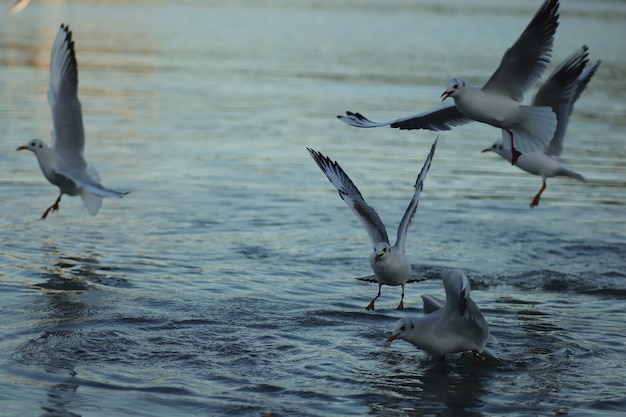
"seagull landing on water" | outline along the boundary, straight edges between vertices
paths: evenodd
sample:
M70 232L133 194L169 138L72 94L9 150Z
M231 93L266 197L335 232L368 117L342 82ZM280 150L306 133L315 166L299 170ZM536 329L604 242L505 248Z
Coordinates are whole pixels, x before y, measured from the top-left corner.
M443 274L442 278L446 295L445 305L440 299L432 296L423 295L425 316L419 317L405 317L398 320L385 344L386 348L396 339L404 340L433 355L445 360L446 354L460 352L473 351L475 363L479 354L484 352L490 356L494 357L493 353L485 347L488 342L495 343L495 338L490 335L489 327L483 315L478 307L470 297L470 287L469 280L461 270L452 270Z
M78 75L72 33L67 26L61 25L53 44L50 68L50 86L48 92L48 99L52 114L54 129L51 133L52 139L52 147L47 146L41 139L32 139L26 144L17 148L17 150L30 150L35 154L43 174L50 183L59 187L60 193L57 199L43 214L41 218L45 219L50 211L58 211L62 194L73 196L79 195L91 216L97 214L101 206L103 197L123 197L128 192L120 192L105 188L100 183L99 175L95 168L88 167L83 155L85 141L80 100L78 98Z
M375 210L365 202L360 192L337 162L331 160L319 152L308 148L309 152L320 168L338 191L340 196L353 211L366 230L374 249L369 259L378 287L378 292L365 309L373 310L375 306L375 301L380 297L382 285L402 286L401 301L396 309L403 309L404 289L406 283L413 281L411 265L405 254L405 247L406 235L418 205L419 197L423 187L423 183L428 173L437 144L437 140L435 140L414 185L415 190L412 199L407 208L398 228L397 233L396 243L391 246L384 224Z
M403 130L424 129L436 131L450 130L454 127L474 121L482 122L505 130L510 135L504 146L512 150L512 163L515 164L520 153L532 152L543 148L553 136L557 125L556 116L549 106L524 106L520 104L526 91L540 79L550 61L555 33L558 26L558 0L546 0L543 4L513 46L506 51L497 69L483 87L474 87L459 77L448 82L446 90L441 96L444 101L448 96L454 99L455 104L437 110L409 116L386 122L374 122L359 113L346 112L346 116L336 116L342 121L352 126L366 128L389 126Z
M550 106L556 114L558 122L557 129L548 146L543 150L522 154L517 161L517 167L534 175L542 176L543 185L530 204L531 209L539 204L541 195L546 188L546 177L566 176L585 182L585 178L580 174L572 170L557 159L562 153L564 140L569 118L575 103L600 65L600 60L589 69L584 70L588 60L588 46L583 46L572 54L556 68L549 78L540 88L533 99L533 105L540 106ZM504 138L481 152L493 151L510 162L512 158L511 150L504 147Z

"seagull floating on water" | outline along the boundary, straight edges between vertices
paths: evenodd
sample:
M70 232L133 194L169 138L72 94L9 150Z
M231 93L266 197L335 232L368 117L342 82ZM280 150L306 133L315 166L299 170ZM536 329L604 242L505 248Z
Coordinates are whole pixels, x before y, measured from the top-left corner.
M41 218L45 219L50 211L58 211L62 194L73 196L79 195L91 216L97 214L101 206L103 197L122 196L128 193L116 191L101 186L99 174L94 167L88 167L83 155L85 141L81 107L78 97L78 74L72 33L67 26L62 24L55 39L52 50L50 68L50 86L48 92L48 99L52 114L54 130L51 132L52 142L51 148L41 140L36 138L17 148L17 150L30 150L35 154L43 174L50 183L59 187L60 193L57 199L43 214Z
M432 296L422 295L425 316L419 317L405 317L398 320L395 325L392 334L385 344L386 348L396 339L404 340L427 352L444 360L446 354L458 352L473 351L475 361L478 354L484 352L490 356L494 357L493 353L485 347L488 342L495 343L495 338L490 334L489 327L483 315L478 307L470 297L470 287L469 280L461 270L452 270L443 274L442 278L446 295L445 305L440 299Z
M526 91L540 79L550 61L555 33L558 26L558 0L546 0L517 40L505 53L497 69L483 87L472 86L461 78L455 78L448 82L446 90L441 96L444 101L448 96L454 99L455 104L432 111L384 122L374 122L359 113L346 112L346 116L336 116L342 121L352 126L366 128L389 126L403 130L424 129L439 131L445 130L474 121L482 122L505 130L511 139L505 142L506 147L512 150L514 164L521 153L531 152L542 149L552 137L556 129L557 123L556 116L549 106L524 106L520 104Z
M554 136L547 147L540 151L522 154L517 161L517 167L531 174L541 176L544 183L530 204L530 208L534 208L539 204L540 198L546 187L546 177L566 176L585 182L585 178L580 174L572 170L557 159L562 154L564 140L569 119L575 103L600 65L600 61L585 71L585 67L588 62L588 46L583 46L572 54L556 68L549 78L540 88L533 99L533 104L539 106L550 106L557 115L558 123ZM510 162L512 158L511 150L505 147L502 139L481 152L493 151Z
M415 190L412 198L398 227L396 243L391 246L384 224L375 210L366 203L358 189L337 162L333 161L319 152L309 148L307 149L320 168L338 191L340 196L353 211L368 233L374 250L369 259L378 287L378 292L365 309L373 310L375 306L375 301L380 297L382 285L402 286L401 301L396 309L403 309L404 289L406 283L413 282L411 264L405 254L405 247L406 235L417 208L424 181L428 173L437 144L437 140L435 140L414 185Z

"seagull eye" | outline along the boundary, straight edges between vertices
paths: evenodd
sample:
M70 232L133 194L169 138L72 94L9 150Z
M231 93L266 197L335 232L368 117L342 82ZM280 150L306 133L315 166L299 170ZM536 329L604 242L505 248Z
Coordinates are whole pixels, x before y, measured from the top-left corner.
M413 323L411 323L411 329L415 329L413 328L415 327Z
M41 148L42 148L42 144L39 144L38 147Z
M403 326L399 329L403 332L407 329L405 328L407 327Z
M457 89L458 88L458 84L456 84L452 87L455 89Z

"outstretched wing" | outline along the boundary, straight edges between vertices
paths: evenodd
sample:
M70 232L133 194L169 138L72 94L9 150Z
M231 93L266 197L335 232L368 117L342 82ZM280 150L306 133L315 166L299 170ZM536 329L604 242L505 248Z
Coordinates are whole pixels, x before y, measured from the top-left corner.
M593 77L602 61L597 61L592 67L585 70L579 75L578 81L577 88L571 103L570 114L573 109L575 103L585 89L591 78Z
M48 99L52 114L54 130L52 134L52 147L70 169L81 170L86 169L87 164L83 157L84 141L84 135L81 106L78 96L78 83L77 64L71 32L68 27L62 24L58 31L52 48L50 68L50 83L48 93Z
M489 338L490 334L488 325L482 313L476 304L470 297L470 286L469 281L465 274L459 270L453 270L444 274L442 278L446 295L445 314L449 316L453 315L455 309L458 316L463 319L463 326L468 335L471 335L479 351L483 350Z
M437 138L431 147L430 151L418 176L414 187L415 189L413 197L407 208L403 217L398 227L395 246L404 249L405 242L407 233L417 208L420 194L423 188L423 184L429 171L435 151L438 140L438 136Z
M387 233L383 223L376 211L365 202L359 190L339 165L337 162L333 161L319 152L309 148L306 148L329 180L338 191L339 195L353 211L366 230L373 246L379 242L389 242Z
M558 24L558 16L559 0L546 0L517 40L504 54L499 66L482 89L506 95L519 102L523 101L523 97L526 91L538 81L547 67L551 59L554 37Z
M404 117L390 121L382 122L375 122L370 120L361 114L347 111L345 116L337 116L338 119L351 126L365 128L381 127L388 126L402 130L413 130L422 129L434 131L443 131L450 130L454 127L469 123L473 120L465 116L457 109L455 105L451 105L432 111Z
M571 55L556 68L545 83L540 87L533 100L533 106L548 106L552 108L557 118L557 128L546 150L546 154L557 156L561 155L563 148L563 143L571 111L573 107L573 102L579 82L579 78L588 61L588 46L583 46L576 51Z

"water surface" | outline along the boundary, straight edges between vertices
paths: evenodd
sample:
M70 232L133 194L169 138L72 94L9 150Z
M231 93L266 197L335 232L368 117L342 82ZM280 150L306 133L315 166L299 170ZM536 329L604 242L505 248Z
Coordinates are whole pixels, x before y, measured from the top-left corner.
M396 312L400 289L386 286L374 312L364 310L377 287L354 279L369 275L369 242L361 226L308 155L307 145L337 159L394 234L412 192L413 182L436 135L430 132L351 129L334 118L345 110L360 111L378 121L436 108L447 80L460 75L476 84L483 83L535 12L539 1L376 1L146 2L34 2L15 17L4 16L0 25L1 183L3 202L0 284L0 415L85 416L223 415L324 416L332 415L437 416L615 415L626 407L623 334L626 330L625 215L626 196L625 73L626 6L616 1L563 1L551 68L584 43L602 66L574 108L563 160L589 180L586 184L563 178L550 179L538 209L527 208L542 181L481 150L500 137L498 130L477 123L443 133L406 245L416 274L426 280L406 287L405 312ZM79 199L64 197L60 211L41 222L38 217L56 198L56 189L45 182L32 155L13 151L33 136L49 140L51 121L46 99L50 46L62 21L74 30L87 141L86 158L98 168L106 186L132 192L122 200L106 199L99 215L90 218ZM474 298L489 321L502 361L488 360L475 367L469 354L442 364L402 341L385 350L381 345L399 316L422 314L419 293L442 294L441 272L460 267L471 277Z

